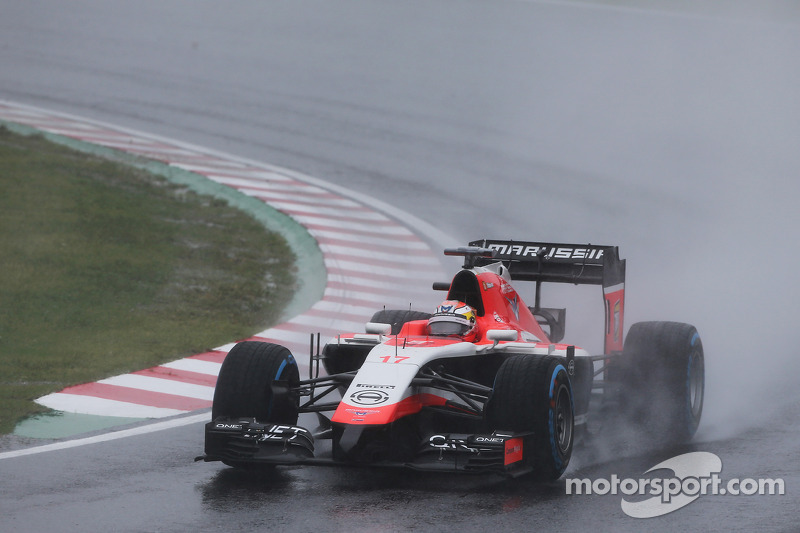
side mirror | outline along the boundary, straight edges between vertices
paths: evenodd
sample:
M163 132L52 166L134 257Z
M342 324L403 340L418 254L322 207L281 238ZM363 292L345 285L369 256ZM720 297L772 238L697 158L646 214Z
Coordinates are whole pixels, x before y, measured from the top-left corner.
M515 330L503 329L493 329L487 331L486 336L487 339L495 342L495 344L500 341L516 341L518 338L519 332Z
M377 334L387 336L391 334L392 326L391 324L387 324L374 322L367 322L365 328L366 333L371 334Z

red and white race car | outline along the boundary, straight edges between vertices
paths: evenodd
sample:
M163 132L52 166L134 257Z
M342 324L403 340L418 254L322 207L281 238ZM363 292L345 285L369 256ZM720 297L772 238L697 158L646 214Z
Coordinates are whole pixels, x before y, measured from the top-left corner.
M509 475L531 473L542 480L561 477L570 460L576 438L583 436L590 416L615 410L660 440L679 441L690 439L698 428L703 404L704 364L702 345L694 326L673 322L645 322L632 325L623 345L625 266L617 247L489 240L480 240L462 248L445 250L445 254L465 257L464 266L449 283L435 283L433 288L448 291L444 302L432 313L410 310L380 310L369 320L363 333L344 333L311 350L311 379L301 379L295 356L282 345L253 341L236 344L224 360L215 391L211 420L205 429L205 461L221 461L233 467L254 468L265 465L324 464L394 466L436 471L493 472ZM604 354L595 355L563 341L565 310L540 307L540 285L548 282L601 285L605 307ZM535 304L527 307L512 284L520 281L536 283ZM320 360L327 375L319 376Z

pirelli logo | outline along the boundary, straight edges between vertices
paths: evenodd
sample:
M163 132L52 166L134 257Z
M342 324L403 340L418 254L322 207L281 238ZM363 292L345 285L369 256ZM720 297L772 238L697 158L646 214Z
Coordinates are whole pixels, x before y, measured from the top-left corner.
M534 258L539 257L549 259L576 260L601 260L605 249L601 247L583 246L575 246L547 245L524 243L519 244L513 243L490 243L487 247L495 251L495 257L516 258Z

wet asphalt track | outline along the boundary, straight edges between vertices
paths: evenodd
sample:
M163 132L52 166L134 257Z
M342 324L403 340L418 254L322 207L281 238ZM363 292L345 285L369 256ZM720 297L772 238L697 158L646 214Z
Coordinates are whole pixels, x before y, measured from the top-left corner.
M701 6L692 11L604 7L582 2L468 1L243 2L233 6L205 1L14 2L3 0L0 22L0 97L102 120L292 168L389 201L441 228L459 242L486 236L618 244L628 261L627 320L671 319L695 323L703 337L707 358L708 388L705 418L696 442L681 450L645 451L623 441L577 455L567 477L638 477L656 463L684 451L708 451L723 459L723 478L783 478L786 496L706 496L665 517L637 521L621 513L619 496L566 496L564 481L549 485L408 473L300 468L284 469L271 479L252 479L217 465L191 463L202 448L201 425L0 462L0 527L20 531L68 530L183 531L188 529L337 530L344 531L536 529L798 531L796 512L800 483L800 412L793 326L799 316L795 278L800 129L800 16L789 2L764 2L757 12L712 13ZM568 301L568 336L593 349L601 336L583 333L601 316L599 296L552 291Z

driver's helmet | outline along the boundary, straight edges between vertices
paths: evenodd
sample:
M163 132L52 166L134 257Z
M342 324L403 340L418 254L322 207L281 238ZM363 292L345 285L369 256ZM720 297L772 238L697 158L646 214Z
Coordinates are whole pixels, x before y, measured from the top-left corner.
M475 309L463 302L454 300L447 300L437 307L436 311L428 321L428 331L430 335L445 336L457 336L462 338L466 341L473 341L477 335L476 314Z

